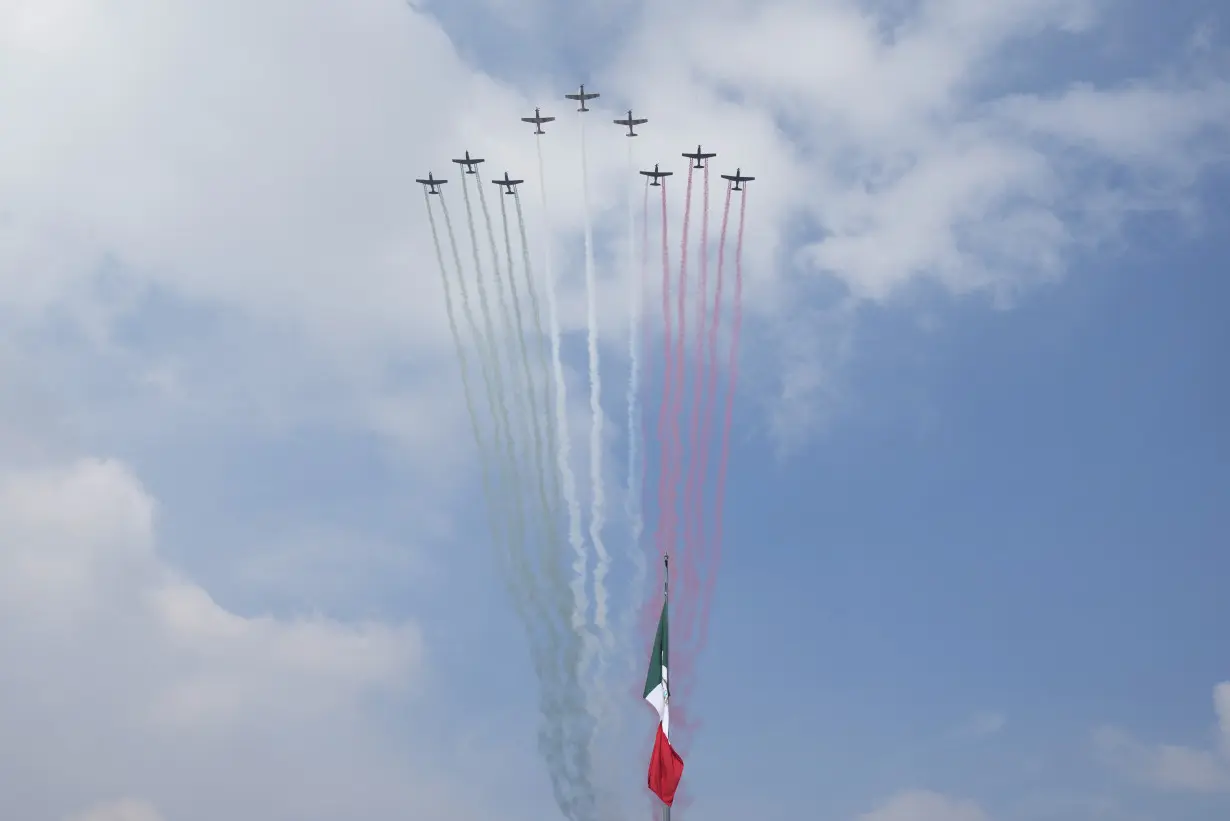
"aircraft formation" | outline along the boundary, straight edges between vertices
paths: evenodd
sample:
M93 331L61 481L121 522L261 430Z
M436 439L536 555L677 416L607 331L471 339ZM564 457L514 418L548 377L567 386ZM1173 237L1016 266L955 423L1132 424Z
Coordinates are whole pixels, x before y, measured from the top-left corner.
M585 92L585 86L581 83L577 92L565 94L564 98L579 102L578 112L587 112L593 110L586 106L587 101L600 97L599 92ZM555 120L555 116L542 116L540 107L536 107L532 117L522 117L521 121L535 126L534 135L540 135L547 133L542 126ZM626 117L613 120L614 124L626 127L628 137L638 136L633 127L647 124L648 118L634 118L633 111L629 109ZM716 152L703 152L701 145L697 145L696 152L682 152L681 156L694 161L693 169L705 169L704 161L717 157ZM733 183L732 191L743 191L742 184L756 180L751 176L743 176L739 167L734 174L720 174L721 178ZM661 178L671 176L673 172L659 170L659 164L655 164L653 170L640 170L640 174L649 178L651 186L661 187ZM436 179L430 171L425 179L417 179L416 182L425 186L429 194L440 194L439 186L449 181L445 179ZM476 174L474 166L486 160L479 158L471 158L468 149L463 158L452 161L464 167L467 174ZM503 180L495 179L491 183L505 187L505 193L512 194L513 186L525 180L510 180L507 170Z
M723 538L723 513L741 335L746 185L755 179L741 170L718 175L712 165L718 153L700 146L680 153L687 167L638 169L629 142L625 266L606 282L627 287L627 383L622 397L603 390L598 278L588 178L585 125L597 94L581 85L563 98L578 103L583 260L563 263L575 288L584 272L585 351L565 338L560 279L545 235L533 253L520 177L482 173L486 159L461 151L455 187L431 171L420 179L467 418L472 432L495 560L524 633L539 692L539 745L558 807L569 821L599 821L627 815L619 809L622 753L631 706L621 696L641 669L665 607L665 577L648 577L665 555L679 582L671 585L671 610L670 746L686 757L693 728L689 712ZM543 234L551 227L541 134L557 119L537 107L520 121L531 126L537 145L536 191ZM617 471L622 513L607 501L609 435L603 434L616 401L625 412ZM571 391L588 392L589 437L575 442L586 449L587 478L574 468ZM630 139L650 120L630 110L612 122ZM682 220L671 220L666 178L681 179ZM574 381L565 365L574 353L587 355L583 376ZM710 220L710 173L726 182ZM506 194L491 199L484 178ZM661 390L646 395L652 379Z

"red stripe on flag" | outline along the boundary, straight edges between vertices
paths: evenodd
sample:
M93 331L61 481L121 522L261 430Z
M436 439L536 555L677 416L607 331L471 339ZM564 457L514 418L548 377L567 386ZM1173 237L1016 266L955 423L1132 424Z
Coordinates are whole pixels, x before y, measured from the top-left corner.
M683 773L684 765L682 758L676 753L659 723L648 772L648 786L666 806L672 805Z

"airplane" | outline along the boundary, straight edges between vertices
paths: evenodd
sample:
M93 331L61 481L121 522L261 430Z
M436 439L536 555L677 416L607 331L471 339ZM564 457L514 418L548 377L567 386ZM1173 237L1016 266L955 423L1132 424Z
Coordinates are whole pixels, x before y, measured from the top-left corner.
M416 182L429 187L428 194L440 194L438 186L447 183L447 179L435 180L431 172L429 172L427 179L415 179Z
M754 177L741 175L741 169L737 168L735 175L721 175L722 178L734 182L733 191L740 191L744 190L740 187L740 183L751 181L755 179Z
M628 110L628 115L626 119L617 119L613 121L616 124L629 127L627 137L632 137L639 136L633 131L633 126L645 124L648 120L645 118L633 119L631 110Z
M697 152L684 152L682 156L695 160L696 163L693 168L699 169L704 167L701 160L712 158L717 156L716 153L701 153L701 145L697 145Z
M655 164L653 171L640 171L639 174L652 178L654 180L649 184L652 186L660 186L659 179L674 174L670 171L664 172L659 171L658 164Z
M474 174L478 173L474 170L474 166L485 161L482 159L472 159L467 149L464 159L453 159L452 161L460 165L466 166L466 174Z
M515 193L514 186L525 182L521 179L513 180L509 178L509 174L506 170L503 180L497 179L490 181L494 184L506 187L504 193L507 195L512 195Z
M545 134L541 127L543 123L554 121L555 117L551 116L545 117L541 116L540 109L535 107L535 117L525 117L521 118L523 122L536 124L537 130L533 133L538 134Z
M584 83L579 86L579 92L575 94L566 94L564 98L580 101L580 108L577 110L582 112L591 110L584 105L587 100L596 98L600 96L598 93L586 93L584 89Z

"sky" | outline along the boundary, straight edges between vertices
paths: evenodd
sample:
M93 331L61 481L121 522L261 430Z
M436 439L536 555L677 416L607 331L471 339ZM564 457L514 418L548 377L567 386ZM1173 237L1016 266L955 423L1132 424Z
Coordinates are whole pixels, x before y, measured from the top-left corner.
M1222 3L1127 0L686 0L666 5L617 0L218 0L0 0L0 817L37 821L330 821L362 817L534 820L561 817L537 743L538 682L493 547L418 176L454 176L463 149L533 181L536 145L520 118L537 106L558 117L546 144L551 220L530 239L556 259L576 466L590 507L579 131L563 94L586 82L598 123L627 111L651 118L634 145L636 164L685 169L678 155L699 142L748 174L744 319L721 553L706 646L690 673L682 818L871 821L1209 821L1230 816L1230 658L1226 650L1230 452L1226 259L1230 252L1230 52ZM603 445L617 577L633 552L621 517L627 372L626 141L612 125L586 137L608 429ZM626 698L610 770L624 792L617 818L651 818L642 772L655 717L633 697L644 675L643 636L627 634L607 684ZM646 403L660 398L661 349L645 348Z

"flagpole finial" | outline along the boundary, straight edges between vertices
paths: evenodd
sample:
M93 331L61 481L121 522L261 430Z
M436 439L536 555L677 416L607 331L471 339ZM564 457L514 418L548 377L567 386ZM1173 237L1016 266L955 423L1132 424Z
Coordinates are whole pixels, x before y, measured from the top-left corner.
M664 555L664 566L665 570L664 579L664 596L669 597L669 552Z

